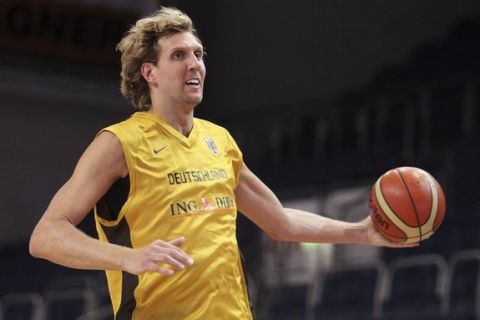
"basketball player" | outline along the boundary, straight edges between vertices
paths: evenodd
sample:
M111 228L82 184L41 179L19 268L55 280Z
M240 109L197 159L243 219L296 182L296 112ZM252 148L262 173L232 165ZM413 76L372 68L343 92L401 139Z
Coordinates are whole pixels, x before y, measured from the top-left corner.
M271 190L250 171L243 161L241 152L226 129L194 117L194 109L202 100L206 72L203 47L189 17L174 8L162 8L152 16L139 20L117 46L122 55L121 91L139 111L126 120L101 130L80 159L72 176L58 192L33 231L30 242L31 255L73 268L106 270L115 319L252 319L236 238L236 220L237 210L244 214L275 240L290 241L344 243L359 243L382 246L402 246L387 241L376 233L369 218L357 223L346 223L303 211L284 208ZM75 227L94 208L99 239L92 239Z

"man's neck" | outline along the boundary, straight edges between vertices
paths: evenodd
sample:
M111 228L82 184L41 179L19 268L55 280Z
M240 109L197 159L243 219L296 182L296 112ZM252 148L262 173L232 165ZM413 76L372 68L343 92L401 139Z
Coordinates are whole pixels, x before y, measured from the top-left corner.
M183 135L188 137L193 127L193 108L184 110L175 108L163 108L152 106L149 111L150 112L158 116L168 123L171 126Z

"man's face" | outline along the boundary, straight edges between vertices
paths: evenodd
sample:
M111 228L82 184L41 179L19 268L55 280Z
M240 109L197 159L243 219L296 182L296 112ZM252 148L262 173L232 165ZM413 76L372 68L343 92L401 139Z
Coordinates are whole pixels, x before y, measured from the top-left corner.
M162 103L169 103L173 105L184 106L192 108L199 104L202 100L203 96L203 87L206 71L203 59L203 47L191 32L181 32L159 39L159 55L157 64L152 71L155 73L156 85L153 89L157 97L160 98Z

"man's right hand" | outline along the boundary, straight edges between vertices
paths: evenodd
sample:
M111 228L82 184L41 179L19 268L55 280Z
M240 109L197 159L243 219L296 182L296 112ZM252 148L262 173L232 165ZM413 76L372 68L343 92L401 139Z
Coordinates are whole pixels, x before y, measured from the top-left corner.
M179 248L186 242L183 236L178 238L168 242L161 240L157 240L141 248L136 249L132 249L133 254L128 256L124 262L126 272L138 275L149 271L161 273L167 276L173 275L176 271L180 271L184 270L186 266L191 266L194 260Z

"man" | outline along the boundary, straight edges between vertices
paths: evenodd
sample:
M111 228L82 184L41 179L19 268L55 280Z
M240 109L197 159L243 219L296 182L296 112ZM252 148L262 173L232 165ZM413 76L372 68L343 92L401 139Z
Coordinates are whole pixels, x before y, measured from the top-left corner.
M72 176L54 197L32 233L30 244L31 254L71 268L106 270L109 289L116 319L252 319L236 238L236 215L238 209L275 240L289 241L343 243L359 243L383 246L402 246L390 243L376 233L369 218L357 223L346 223L303 211L284 208L274 194L243 163L241 152L226 130L207 121L194 118L194 108L202 101L205 71L203 46L188 16L174 8L163 8L151 16L137 21L117 47L122 54L122 92L140 110L124 121L106 128L99 133L81 157ZM94 208L99 241L81 233L75 226Z

